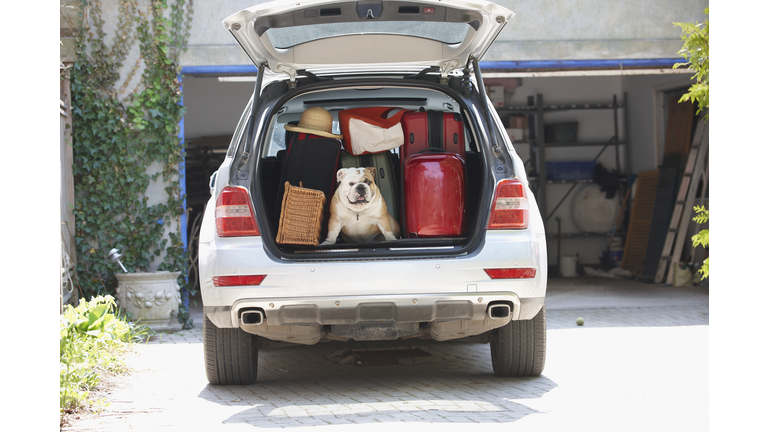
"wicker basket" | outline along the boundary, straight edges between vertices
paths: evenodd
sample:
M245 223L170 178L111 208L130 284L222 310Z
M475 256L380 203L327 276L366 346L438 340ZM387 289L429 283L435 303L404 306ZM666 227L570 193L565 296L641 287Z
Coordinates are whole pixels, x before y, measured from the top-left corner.
M303 182L298 186L292 186L286 181L276 242L280 244L319 245L323 216L323 212L326 199L323 191L303 188Z

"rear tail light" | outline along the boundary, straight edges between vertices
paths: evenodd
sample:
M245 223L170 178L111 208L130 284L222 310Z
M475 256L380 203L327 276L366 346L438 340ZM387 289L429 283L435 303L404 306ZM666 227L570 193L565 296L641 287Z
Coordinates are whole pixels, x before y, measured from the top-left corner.
M217 234L221 237L254 236L260 236L253 209L248 191L244 187L236 186L229 186L224 188L218 196L216 204L215 215Z
M536 268L508 268L504 269L483 269L488 275L491 279L524 279L535 278L536 272Z
M524 229L528 227L529 221L529 206L525 186L518 179L504 179L497 183L491 211L491 215L487 229Z
M212 277L214 286L218 287L239 286L258 286L265 279L266 275L239 275L237 276L216 276Z

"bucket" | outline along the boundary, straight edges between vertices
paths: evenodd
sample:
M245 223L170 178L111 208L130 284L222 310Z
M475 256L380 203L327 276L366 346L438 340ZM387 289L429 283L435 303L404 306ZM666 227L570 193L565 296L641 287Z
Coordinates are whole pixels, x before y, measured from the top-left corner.
M615 250L612 249L610 252L610 257L611 261L615 266L619 266L620 265L623 258L623 249Z
M617 266L620 264L623 258L623 242L621 238L614 238L610 247L609 255L612 263Z
M578 260L578 256L560 256L560 272L561 276L566 277L573 277L577 275L576 269Z

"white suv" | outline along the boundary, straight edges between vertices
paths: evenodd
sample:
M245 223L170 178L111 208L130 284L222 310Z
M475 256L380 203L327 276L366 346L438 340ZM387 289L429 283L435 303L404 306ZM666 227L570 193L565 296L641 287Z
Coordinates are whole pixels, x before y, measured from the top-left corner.
M248 384L256 380L258 349L273 341L312 345L322 340L393 340L401 338L422 338L444 341L474 336L489 344L493 369L498 376L537 376L543 372L546 349L545 295L547 284L547 256L544 226L521 161L485 92L478 62L513 14L501 6L480 1L465 3L457 0L369 1L312 0L265 3L234 14L222 21L259 69L253 98L244 110L223 164L211 178L211 197L206 208L199 239L200 284L204 309L204 343L207 377L212 384ZM458 234L421 236L408 232L405 205L404 146L387 150L396 174L395 199L400 211L390 211L404 229L397 240L353 244L340 241L332 245L307 245L276 241L281 215L279 191L285 169L286 128L310 107L323 107L333 118L334 134L340 134L339 112L366 107L391 107L405 112L440 111L457 116L465 141L460 158L466 169L462 202L466 228ZM440 207L425 210L438 214Z

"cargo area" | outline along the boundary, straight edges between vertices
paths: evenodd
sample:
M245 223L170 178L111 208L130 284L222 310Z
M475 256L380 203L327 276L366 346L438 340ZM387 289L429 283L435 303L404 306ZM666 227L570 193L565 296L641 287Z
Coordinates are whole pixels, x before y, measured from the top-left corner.
M304 188L312 189L312 184L323 184L314 189L325 191L325 201L317 244L307 244L300 241L278 241L274 246L283 252L325 252L337 250L364 250L369 253L384 253L419 248L443 248L444 252L463 250L476 233L483 186L483 156L474 129L463 112L467 108L450 95L432 88L418 88L407 86L366 86L305 92L276 106L268 128L262 135L258 180L253 186L262 202L271 233L278 233L281 229L281 216L285 226L289 217L302 218L283 209L286 186L296 187L301 180ZM379 240L362 243L347 242L340 237L334 245L323 245L327 235L331 198L339 185L335 175L339 168L375 168L375 184L386 204L388 212L397 222L402 231L396 240ZM301 138L315 138L298 141L298 133L286 130L285 125L298 125L305 110L318 107L325 109L333 118L333 135L346 135L341 139L301 134ZM385 135L385 144L370 143L371 148L364 148L362 133L349 126L352 121L370 126L367 122L373 122L374 136ZM311 170L321 180L306 180ZM300 153L308 153L304 160L297 162ZM413 126L415 121L423 121L424 127ZM307 233L315 232L317 227L307 227ZM338 145L338 158L334 154L334 145ZM389 127L383 134L381 124Z

